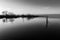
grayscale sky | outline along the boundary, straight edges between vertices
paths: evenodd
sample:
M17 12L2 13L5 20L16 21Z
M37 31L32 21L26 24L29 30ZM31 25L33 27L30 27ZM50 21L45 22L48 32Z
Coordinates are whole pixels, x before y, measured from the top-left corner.
M34 14L57 14L58 13L59 15L60 11L60 0L0 0L0 12L4 11L2 10L7 10L13 12L17 14L25 14L29 13Z

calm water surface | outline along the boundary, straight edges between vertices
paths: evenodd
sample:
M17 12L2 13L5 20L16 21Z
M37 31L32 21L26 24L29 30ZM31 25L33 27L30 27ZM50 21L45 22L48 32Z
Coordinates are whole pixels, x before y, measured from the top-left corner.
M19 38L19 37L22 37L23 39L24 35L25 35L25 38L28 35L34 37L35 34L37 36L37 35L39 36L39 35L42 35L42 36L48 34L46 32L48 31L50 33L48 33L49 34L49 37L52 34L55 35L56 32L57 31L57 34L60 33L58 30L60 30L60 19L50 18L48 19L49 20L49 23L48 23L48 30L47 31L45 30L45 27L46 27L46 18L36 18L31 20L24 19L24 23L23 21L22 18L18 19L15 20L13 23L8 22L8 23L4 23L2 22L2 19L0 23L0 39L5 39L5 38L8 38L8 39L12 37L13 39L14 37L18 37ZM18 37L18 36L20 36ZM33 35L33 36L32 35Z

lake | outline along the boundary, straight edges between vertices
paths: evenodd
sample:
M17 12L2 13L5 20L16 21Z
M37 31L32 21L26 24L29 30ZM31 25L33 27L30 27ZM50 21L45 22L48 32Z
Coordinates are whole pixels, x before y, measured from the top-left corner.
M0 23L1 26L0 26L0 39L13 39L16 38L17 39L25 38L25 37L32 38L32 37L37 38L37 36L40 36L41 38L46 37L46 38L48 37L50 38L50 35L51 37L56 37L56 35L59 35L60 32L59 31L60 31L60 19L56 19L56 18L50 18L48 19L48 29L46 29L46 18L43 18L41 17L41 18L35 18L35 19L31 19L31 20L24 19L24 23L22 18L15 19L15 21L13 23L8 22L8 23L4 23L2 22L2 19ZM47 36L48 35L48 36ZM47 36L47 37L46 36ZM38 38L39 39L39 38Z

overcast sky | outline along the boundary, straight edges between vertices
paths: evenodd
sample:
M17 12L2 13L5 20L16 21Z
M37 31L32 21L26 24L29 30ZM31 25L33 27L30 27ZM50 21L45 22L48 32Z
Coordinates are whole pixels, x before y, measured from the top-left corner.
M11 11L17 14L24 14L28 13L35 14L55 14L60 13L60 0L0 0L0 12L4 10L6 10Z

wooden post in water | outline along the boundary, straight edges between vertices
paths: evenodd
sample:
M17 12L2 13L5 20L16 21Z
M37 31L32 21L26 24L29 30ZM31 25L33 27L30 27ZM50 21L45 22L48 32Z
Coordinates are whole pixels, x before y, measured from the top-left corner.
M46 16L46 30L48 27L48 16Z

